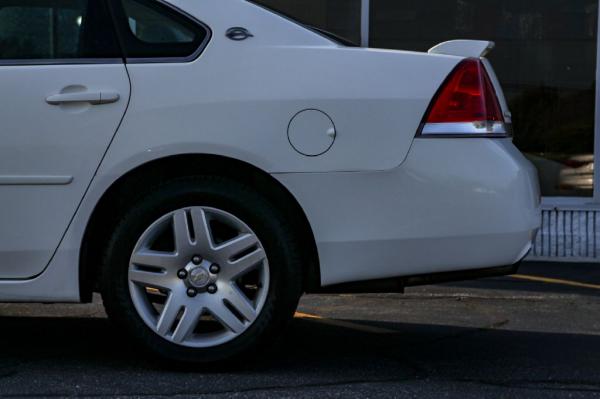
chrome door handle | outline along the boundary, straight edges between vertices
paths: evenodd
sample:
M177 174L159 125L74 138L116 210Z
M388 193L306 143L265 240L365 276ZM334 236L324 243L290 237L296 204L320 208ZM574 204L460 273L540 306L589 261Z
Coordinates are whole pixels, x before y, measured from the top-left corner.
M120 95L116 92L108 91L86 92L64 93L52 95L46 98L46 102L51 105L58 105L72 103L86 102L94 105L107 104L116 102L120 99Z

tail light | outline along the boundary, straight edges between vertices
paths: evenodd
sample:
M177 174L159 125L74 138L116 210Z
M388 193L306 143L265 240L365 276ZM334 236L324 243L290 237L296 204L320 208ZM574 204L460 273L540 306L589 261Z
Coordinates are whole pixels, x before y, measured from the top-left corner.
M494 87L482 62L478 59L466 59L457 66L446 80L434 98L423 121L420 132L420 136L464 137L506 137L509 133L509 128L505 121Z

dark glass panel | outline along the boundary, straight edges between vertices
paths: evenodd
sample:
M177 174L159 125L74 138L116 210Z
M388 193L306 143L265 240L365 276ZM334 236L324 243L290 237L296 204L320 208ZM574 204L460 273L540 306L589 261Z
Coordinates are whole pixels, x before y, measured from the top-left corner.
M371 47L425 51L439 42L454 39L476 39L493 40L498 45L489 57L503 85L513 116L516 144L538 167L544 196L592 196L596 57L598 0L371 0Z
M361 0L253 0L253 2L270 8L294 19L302 23L311 25L327 31L331 32L356 44L360 44L361 40L360 28L361 22Z

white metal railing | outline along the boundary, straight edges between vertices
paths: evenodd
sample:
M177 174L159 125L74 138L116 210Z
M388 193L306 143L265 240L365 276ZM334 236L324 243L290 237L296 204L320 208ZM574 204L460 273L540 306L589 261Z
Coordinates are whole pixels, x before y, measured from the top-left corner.
M554 206L546 204L543 209L541 228L537 236L532 250L527 259L532 260L538 259L568 261L600 261L600 210L597 206L581 205L572 205Z

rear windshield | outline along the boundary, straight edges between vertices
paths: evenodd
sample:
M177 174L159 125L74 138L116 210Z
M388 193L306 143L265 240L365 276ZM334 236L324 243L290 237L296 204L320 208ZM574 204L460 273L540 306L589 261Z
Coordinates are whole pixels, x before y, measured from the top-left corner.
M247 0L247 1L270 11L290 21L295 23L320 35L334 42L339 45L354 47L358 47L360 45L354 41L339 34L331 32L328 30L305 21L300 20L282 7L272 4L277 2L272 0Z

